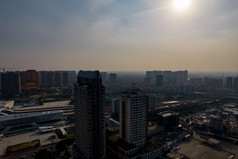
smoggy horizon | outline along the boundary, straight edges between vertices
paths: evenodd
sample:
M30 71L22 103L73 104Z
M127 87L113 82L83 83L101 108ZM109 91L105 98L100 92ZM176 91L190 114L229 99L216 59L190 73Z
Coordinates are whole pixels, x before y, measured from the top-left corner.
M146 71L170 71L174 72L179 71L189 71L187 72L191 75L212 76L226 77L231 76L238 77L238 72L226 72L222 71L218 72L214 71L198 71L180 70L165 70L157 69L149 70L141 71L143 70L138 70L132 71L134 70L121 71L107 70L89 69L80 69L76 70L72 69L57 69L53 70L49 69L40 70L34 69L19 69L21 70L14 69L10 69L9 67L9 71L6 67L5 70L5 72L18 72L30 70L41 71L75 71L77 74L80 70L87 71L97 71L110 73L127 74L127 75L140 74L140 75L142 74L146 75ZM2 70L2 72L4 72L3 68L1 68Z
M120 1L95 0L89 1L66 1L60 0L54 1L38 0L34 1L24 0L19 1L15 0L10 1L6 0L0 1L0 30L1 34L0 41L0 67L3 67L22 70L32 69L41 70L94 70L135 71L158 70L187 70L190 72L238 72L238 47L237 43L238 39L238 1L234 0L191 0L191 4L185 7L177 6L174 7L173 0L154 0L150 1L142 0L128 2L124 0Z

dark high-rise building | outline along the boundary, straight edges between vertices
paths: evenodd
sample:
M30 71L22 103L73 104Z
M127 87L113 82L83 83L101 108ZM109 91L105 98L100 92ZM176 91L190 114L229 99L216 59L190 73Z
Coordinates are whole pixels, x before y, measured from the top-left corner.
M70 86L73 86L75 83L77 79L76 78L76 72L74 71L68 71L68 82Z
M120 99L118 98L114 99L112 101L112 115L117 116L115 117L119 117L120 103Z
M147 84L151 84L152 82L153 75L153 71L146 71L146 79L145 80Z
M74 71L39 71L38 75L39 83L39 87L42 88L63 87L61 86L70 86L72 87L76 81L76 72Z
M102 84L102 80L99 71L80 71L78 74L78 80L74 87L75 107L75 117L76 139L76 143L83 154L86 158L91 159L100 159L105 158L105 134L104 111L104 107L105 89Z
M238 77L237 77L235 78L234 79L234 88L238 89Z
M46 86L49 88L53 86L53 85L54 77L53 79L54 75L54 72L52 71L47 71L46 74Z
M19 95L21 92L21 87L20 78L18 73L10 72L5 72L7 73L2 73L1 76L1 81L2 93L2 97L6 99L11 98L12 98L16 95Z
M161 79L161 75L163 78L163 84L168 85L175 85L186 84L187 82L188 75L188 71L187 70L183 71L173 71L175 72L169 71L158 71L154 70L156 71L146 71L146 79L150 79L153 86L157 86L158 87L157 83L158 85L157 76L159 75Z
M25 90L26 84L26 74L25 73L27 72L23 71L22 71L18 72L18 73L20 77L21 89L21 91Z
M227 77L226 80L226 87L228 88L232 88L233 84L233 78L231 77Z
M155 109L156 105L156 99L155 95L151 94L148 94L147 97L147 106L148 110L152 110Z
M149 80L150 80L151 84L154 86L158 85L157 84L157 75L162 75L163 72L161 71L155 70L153 71L146 71L146 79ZM149 84L148 82L147 84Z
M38 74L39 87L41 88L45 88L46 86L46 82L47 72L45 71L39 71Z
M25 77L26 85L25 90L26 88L27 93L32 94L36 93L38 87L37 84L37 72L34 70L27 70L25 73Z
M68 78L68 73L69 72L65 71L63 73L63 86L68 86L69 83Z
M188 75L188 71L186 70L184 71L177 71L175 72L176 80L177 84L183 84L187 83Z
M163 71L163 82L166 84L170 84L171 83L173 78L172 75L173 74L172 71Z
M57 87L61 87L62 86L61 81L61 72L60 71L56 71L54 76L55 78L54 82L55 80L55 86Z
M222 88L223 84L223 80L221 79L217 79L205 77L203 82L205 87L210 88L215 88L213 89L218 88Z
M1 95L1 87L2 89L1 84L1 72L0 75L0 97Z
M156 78L156 87L160 87L163 86L163 75L157 75Z

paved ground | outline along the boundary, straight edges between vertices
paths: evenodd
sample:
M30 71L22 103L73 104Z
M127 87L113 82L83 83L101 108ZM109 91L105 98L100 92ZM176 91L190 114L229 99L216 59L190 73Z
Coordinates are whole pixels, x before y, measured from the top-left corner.
M69 105L70 101L71 100L66 100L68 101L61 101L53 102L49 102L43 103L43 106L47 107L54 106L64 106Z
M212 136L214 137L211 137L219 141L220 141L219 145L221 149L227 152L234 154L237 159L238 157L238 143L235 144L228 140L223 139ZM194 138L199 139L199 138L201 134L197 134L196 132L192 133L194 134Z
M40 133L37 129L37 131L30 132L22 134L12 136L3 138L0 139L0 156L5 155L6 151L6 148L9 146L18 144L34 140L39 139L40 139L41 145L47 145L56 142L60 141L59 140L57 137L57 135L54 133L56 132ZM51 140L50 141L49 136L53 136L52 135L56 135L56 137L56 139Z
M213 146L211 146L205 143L203 143L199 141L195 140L191 140L191 141L183 143L184 144L179 145L181 148L178 152L184 155L189 158L194 159L225 159L232 155L229 153Z
M238 157L238 145L237 144L233 144L233 143L226 141L217 139L221 142L220 143L221 147L225 150L232 153L236 156L237 159Z

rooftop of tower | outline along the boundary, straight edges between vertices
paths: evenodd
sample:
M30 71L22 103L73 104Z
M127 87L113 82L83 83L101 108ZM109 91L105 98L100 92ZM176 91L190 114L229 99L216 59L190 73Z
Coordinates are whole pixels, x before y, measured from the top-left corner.
M98 70L92 71L84 71L80 70L78 74L78 77L87 78L93 78L91 79L101 78L101 76Z

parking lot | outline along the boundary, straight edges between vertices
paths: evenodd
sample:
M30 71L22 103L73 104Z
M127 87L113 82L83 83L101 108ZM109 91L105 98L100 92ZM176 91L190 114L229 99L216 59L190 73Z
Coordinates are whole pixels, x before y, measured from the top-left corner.
M178 145L181 147L178 151L179 153L184 155L189 158L196 159L222 159L229 158L232 154L228 152L214 146L209 145L196 140L191 140L187 142L182 143L184 144Z

